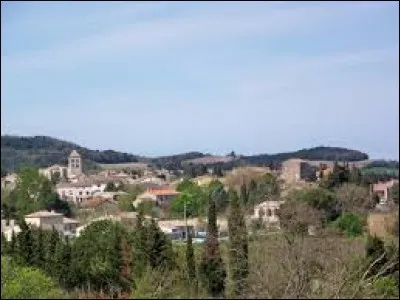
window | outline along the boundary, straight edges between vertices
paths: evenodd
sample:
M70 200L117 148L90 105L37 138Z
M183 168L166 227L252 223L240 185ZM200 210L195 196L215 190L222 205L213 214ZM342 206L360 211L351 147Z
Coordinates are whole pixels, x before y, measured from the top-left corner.
M80 190L79 195L82 195L82 191L81 192Z
M271 209L268 209L267 211L267 215L268 217L272 216L272 212Z

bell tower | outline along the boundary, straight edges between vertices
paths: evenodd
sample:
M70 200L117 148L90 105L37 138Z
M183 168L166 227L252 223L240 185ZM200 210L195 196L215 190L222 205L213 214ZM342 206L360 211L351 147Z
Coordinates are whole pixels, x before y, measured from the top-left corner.
M75 150L73 150L69 156L68 161L68 176L69 178L78 176L82 174L82 160L80 154Z

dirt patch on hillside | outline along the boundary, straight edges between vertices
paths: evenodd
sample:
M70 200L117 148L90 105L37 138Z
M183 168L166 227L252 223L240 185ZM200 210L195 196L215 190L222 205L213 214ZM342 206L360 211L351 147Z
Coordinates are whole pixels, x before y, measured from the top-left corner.
M385 237L391 234L391 230L395 225L396 227L395 222L398 217L395 212L386 213L378 212L373 212L369 214L367 221L368 230L371 235L376 235L380 237Z

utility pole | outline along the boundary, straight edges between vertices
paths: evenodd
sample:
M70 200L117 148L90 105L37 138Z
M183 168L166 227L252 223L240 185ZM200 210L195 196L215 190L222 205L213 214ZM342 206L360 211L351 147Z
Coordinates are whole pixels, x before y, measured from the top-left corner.
M187 223L186 208L186 200L187 200L185 196L184 207L184 212L185 228L185 237L187 242L188 236L188 228Z

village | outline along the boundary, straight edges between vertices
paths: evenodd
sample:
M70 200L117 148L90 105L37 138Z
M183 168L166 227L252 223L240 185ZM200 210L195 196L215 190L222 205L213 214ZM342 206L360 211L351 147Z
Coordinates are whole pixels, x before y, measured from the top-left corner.
M112 220L127 224L132 228L135 223L138 207L144 203L148 203L158 210L157 217L150 213L144 217L150 219L155 219L160 229L173 240L185 242L188 229L192 234L195 242L203 242L206 235L206 218L199 217L195 218L186 216L186 205L184 213L179 216L170 217L168 213L170 207L173 202L181 193L176 188L185 178L175 176L167 170L154 170L143 164L133 174L126 170L116 168L103 170L86 174L82 171L83 159L77 151L73 150L69 155L67 166L55 165L44 168L38 170L40 174L50 180L57 178L57 183L53 186L59 198L75 206L77 210L75 218L69 218L58 212L41 210L25 215L24 219L27 224L46 230L54 228L63 236L71 238L78 237L85 228L91 223L102 220ZM224 184L224 190L228 189L227 179L236 177L242 184L249 173L270 174L278 179L282 187L282 195L293 189L297 190L315 185L323 176L327 176L333 171L333 162L317 163L299 159L289 159L282 164L282 169L277 171L264 167L243 167L234 169L221 178L217 178L211 174L190 179L197 185L204 186L217 179ZM261 221L264 231L272 233L279 231L280 225L278 213L281 205L285 202L279 197L265 197L269 198L253 206L246 216L247 227L251 228L252 222ZM377 215L390 211L390 189L399 181L395 179L385 182L379 182L370 185L370 193L379 198L374 209ZM22 230L14 219L8 220L1 218L1 230L8 241ZM18 179L18 174L14 173L1 178L2 189L12 190L16 186ZM222 214L217 221L221 240L226 238L228 230L226 218ZM118 203L124 197L128 200L131 207L128 211L121 211L118 207ZM133 197L122 188L128 186L139 187L142 192ZM315 178L315 183L307 180L310 176ZM314 228L309 228L309 234L315 234Z

